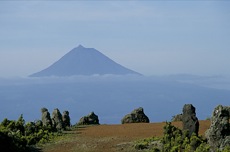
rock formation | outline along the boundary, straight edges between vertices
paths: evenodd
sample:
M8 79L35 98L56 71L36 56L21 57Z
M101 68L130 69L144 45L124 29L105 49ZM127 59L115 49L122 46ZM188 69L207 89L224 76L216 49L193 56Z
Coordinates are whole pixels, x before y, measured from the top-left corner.
M230 107L219 105L214 109L214 110L212 114L210 128L206 131L205 135L211 147L211 151L215 151L218 149L222 150L224 147L229 146L230 146L230 126L229 122L230 114L229 109L230 111Z
M182 121L182 114L178 114L174 116L173 117L171 121L173 122L178 121Z
M64 111L62 117L62 119L64 127L70 127L70 121L69 112L68 111Z
M99 124L99 120L97 115L93 112L90 113L90 114L81 118L77 124L78 125L86 125L97 124L98 125Z
M121 121L122 124L127 123L149 123L149 119L144 113L144 111L142 107L139 108L134 110L129 114L125 115L123 119Z
M52 127L52 121L50 116L50 112L49 114L48 109L44 108L41 109L42 115L42 120L43 126L50 127Z
M182 120L183 126L183 130L188 130L189 132L189 136L193 135L191 134L194 133L197 135L198 135L199 127L199 122L197 117L196 116L195 107L191 104L185 104L183 108Z
M64 129L62 118L62 116L59 110L59 109L56 108L56 110L55 108L52 114L52 124L55 129L60 130Z

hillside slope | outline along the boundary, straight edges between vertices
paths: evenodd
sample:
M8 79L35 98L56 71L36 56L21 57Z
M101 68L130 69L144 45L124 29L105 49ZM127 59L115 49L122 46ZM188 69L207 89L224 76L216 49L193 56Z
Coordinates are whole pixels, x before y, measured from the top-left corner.
M41 149L45 152L103 152L121 151L128 152L132 152L136 150L132 146L134 141L155 136L155 137L159 137L163 135L163 126L166 124L163 122L161 123L138 123L118 125L106 125L92 126L84 128L79 128L71 133L67 138L52 144L46 146ZM203 135L210 125L210 121L200 121L200 127L199 134ZM173 122L173 126L174 125L180 128L182 127L182 122Z

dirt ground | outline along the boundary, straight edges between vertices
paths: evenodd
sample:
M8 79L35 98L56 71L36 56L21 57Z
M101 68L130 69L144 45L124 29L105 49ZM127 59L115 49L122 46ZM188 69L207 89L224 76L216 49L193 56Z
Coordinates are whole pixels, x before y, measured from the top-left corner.
M55 143L48 144L42 148L42 151L47 152L101 152L122 151L126 152L135 150L132 146L133 142L137 140L152 137L154 136L159 137L163 135L163 126L166 124L162 122L163 123L138 123L118 125L102 125L85 127L77 128L75 131L67 132L68 135L63 139ZM200 121L200 127L199 134L204 135L204 133L210 125L210 121ZM181 122L175 122L172 124L178 127L181 128L182 126Z

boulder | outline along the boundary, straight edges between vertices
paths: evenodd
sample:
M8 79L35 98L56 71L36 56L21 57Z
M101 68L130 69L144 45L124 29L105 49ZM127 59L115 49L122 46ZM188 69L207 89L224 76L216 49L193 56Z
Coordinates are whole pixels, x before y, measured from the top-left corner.
M55 108L52 114L52 124L55 129L60 130L64 129L63 121L62 120L62 116L59 110L59 109L56 108L56 110Z
M214 109L211 119L211 124L208 130L206 131L205 136L206 137L208 142L211 147L211 151L215 151L218 149L223 150L225 146L230 146L230 125L229 123L230 113L229 111L230 107L219 105Z
M78 125L99 125L99 120L97 115L93 112L92 112L86 116L82 117L77 124Z
M142 107L138 108L134 110L129 114L125 115L123 119L121 121L122 124L129 123L149 123L149 119L144 113L144 111Z
M192 133L196 133L194 134L198 135L199 127L199 122L197 117L196 116L195 107L191 104L185 104L183 108L182 120L183 126L183 130L188 130L189 134L189 137L191 137Z
M43 126L50 127L52 127L52 121L50 116L50 112L49 114L48 109L44 108L41 109L42 115L42 119L41 119Z
M171 120L172 122L181 121L182 121L182 114L178 114L174 116L173 117Z
M62 119L64 127L70 127L70 121L69 112L68 111L64 111L62 117Z

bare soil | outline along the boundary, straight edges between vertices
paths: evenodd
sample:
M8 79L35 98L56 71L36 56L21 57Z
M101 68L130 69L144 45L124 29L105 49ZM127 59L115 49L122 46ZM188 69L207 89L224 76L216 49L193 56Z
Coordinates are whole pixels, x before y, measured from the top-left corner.
M42 149L42 151L47 152L103 152L122 151L126 152L131 151L135 151L132 145L134 141L155 136L155 137L159 137L163 136L163 126L165 125L165 121L161 123L138 123L118 125L103 125L83 127L78 128L73 131L66 132L68 135L64 138L56 142L45 145ZM200 121L200 126L199 135L203 135L210 125L210 121ZM182 122L173 122L173 125L182 128Z

